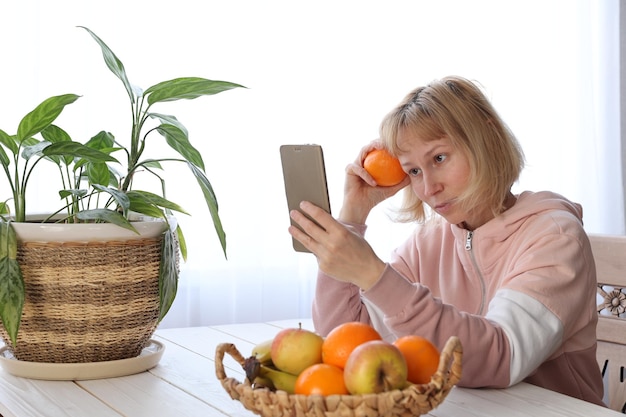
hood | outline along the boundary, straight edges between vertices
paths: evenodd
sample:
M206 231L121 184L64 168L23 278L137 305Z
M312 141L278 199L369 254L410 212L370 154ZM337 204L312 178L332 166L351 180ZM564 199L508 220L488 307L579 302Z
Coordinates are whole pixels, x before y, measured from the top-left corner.
M552 211L564 211L570 214L580 221L582 226L582 205L572 202L560 194L548 191L534 192L526 191L516 196L517 200L513 207L476 229L483 237L491 236L492 237L499 235L498 240L504 240L518 229L528 217L541 214ZM454 225L452 230L457 237L465 237L465 229Z

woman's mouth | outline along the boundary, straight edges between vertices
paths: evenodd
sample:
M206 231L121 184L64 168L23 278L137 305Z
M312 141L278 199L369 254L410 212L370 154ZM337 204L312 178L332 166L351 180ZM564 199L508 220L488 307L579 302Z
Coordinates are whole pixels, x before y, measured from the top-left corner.
M452 202L443 202L445 203L438 204L433 207L436 212L441 215L444 215L450 211L452 207Z

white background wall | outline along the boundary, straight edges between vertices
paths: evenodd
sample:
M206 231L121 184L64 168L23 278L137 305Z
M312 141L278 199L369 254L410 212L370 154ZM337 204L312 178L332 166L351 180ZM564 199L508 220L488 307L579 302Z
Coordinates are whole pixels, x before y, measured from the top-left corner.
M479 81L520 140L527 154L528 166L516 190L555 190L584 205L587 230L624 234L622 199L614 197L620 188L617 95L617 0L484 0L298 1L278 0L190 1L112 1L104 2L27 0L0 4L0 128L13 135L21 117L50 95L69 93L83 95L58 121L77 140L85 140L105 128L121 139L128 136L130 116L126 94L120 82L105 67L98 46L78 25L90 27L109 45L125 65L131 82L144 88L163 80L181 76L198 76L237 82L249 88L226 92L213 97L155 107L154 111L175 114L189 129L192 143L203 152L208 174L217 193L228 242L228 260L224 259L193 180L184 170L173 170L169 197L191 211L193 217L179 217L190 244L189 261L183 267L179 297L163 325L172 326L308 316L316 268L314 257L292 251L278 148L283 143L320 143L325 151L332 207L340 209L344 167L365 143L377 137L378 122L410 89L446 75L457 74ZM384 204L370 216L369 240L382 258L410 232L412 225L394 225L386 218L393 201ZM29 202L32 211L46 211L45 196L56 198L57 185L45 184L31 190ZM8 188L0 180L0 199L9 198Z

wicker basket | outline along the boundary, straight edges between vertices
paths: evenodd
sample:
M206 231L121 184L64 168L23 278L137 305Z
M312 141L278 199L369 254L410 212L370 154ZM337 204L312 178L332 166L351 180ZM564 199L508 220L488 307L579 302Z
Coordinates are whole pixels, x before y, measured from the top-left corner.
M232 399L240 401L246 409L265 417L303 416L310 417L370 417L417 416L428 413L442 402L455 384L460 380L462 365L462 347L458 337L450 337L442 351L438 370L427 384L412 385L405 389L386 392L378 394L356 395L335 395L326 397L318 395L291 395L284 391L271 391L265 388L254 389L246 378L244 383L226 376L223 363L224 354L227 353L242 365L245 359L232 343L219 344L216 349L216 374L222 385Z
M0 325L0 334L16 358L23 361L57 363L81 363L117 360L138 356L149 341L158 324L159 304L159 286L158 281L161 253L162 236L122 241L92 242L50 242L46 243L24 242L19 244L17 258L24 277L26 298L16 345L11 345L7 334Z

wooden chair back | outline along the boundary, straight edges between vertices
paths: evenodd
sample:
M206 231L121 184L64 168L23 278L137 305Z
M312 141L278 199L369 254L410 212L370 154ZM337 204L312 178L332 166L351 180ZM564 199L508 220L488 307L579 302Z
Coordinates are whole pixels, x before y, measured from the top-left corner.
M597 339L598 343L597 358L605 383L605 401L610 408L626 414L626 236L590 234L591 244L596 266L598 285L598 310L599 318L597 328Z

